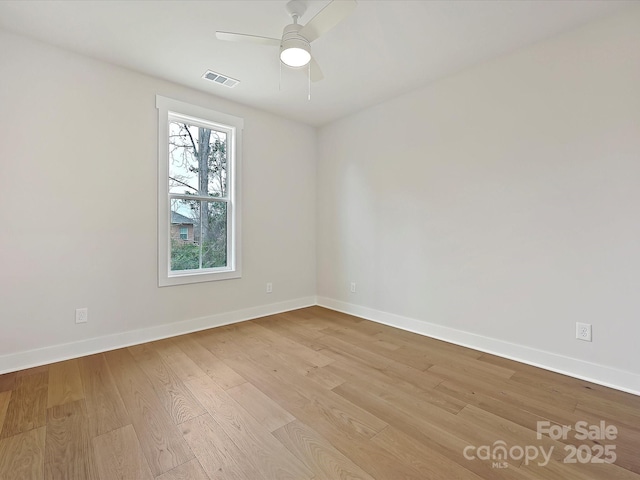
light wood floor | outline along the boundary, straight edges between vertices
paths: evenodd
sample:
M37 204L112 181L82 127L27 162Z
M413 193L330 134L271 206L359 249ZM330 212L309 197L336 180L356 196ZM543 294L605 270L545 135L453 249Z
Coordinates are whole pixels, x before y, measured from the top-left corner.
M628 394L313 306L307 309L0 376L0 480L58 479L71 480L154 479L322 480L481 479L640 479L640 397ZM536 438L538 421L574 426L581 420L588 425L614 425L617 429L616 439L578 439L574 428L565 439ZM588 460L603 453L606 445L615 445L616 462L612 463L564 463L565 457ZM502 461L464 458L495 451L500 444L508 448L507 469ZM538 451L552 452L547 466L521 457L522 451Z

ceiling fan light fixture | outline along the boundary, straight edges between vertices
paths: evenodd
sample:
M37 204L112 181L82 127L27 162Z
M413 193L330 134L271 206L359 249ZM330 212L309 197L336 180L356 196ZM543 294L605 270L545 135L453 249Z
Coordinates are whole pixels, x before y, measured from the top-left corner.
M279 46L280 62L290 68L299 68L308 66L309 82L322 80L323 76L318 64L312 56L310 44L331 29L349 15L357 5L357 0L332 0L310 20L304 25L299 25L298 20L306 13L306 0L289 0L285 8L292 20L291 24L285 26L281 38L266 37L247 34L221 31L216 31L216 36L219 40L232 41L239 41L272 46Z
M283 41L280 54L281 61L286 65L290 67L301 67L306 65L311 61L310 46L308 42L301 38L292 38Z

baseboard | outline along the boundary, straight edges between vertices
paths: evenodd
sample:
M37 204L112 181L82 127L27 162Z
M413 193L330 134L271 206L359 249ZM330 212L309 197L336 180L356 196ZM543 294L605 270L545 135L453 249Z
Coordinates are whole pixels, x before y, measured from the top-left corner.
M640 375L630 372L565 356L443 326L324 297L311 296L298 299L228 312L95 338L0 356L0 374L38 366L152 341L235 323L315 305L349 314L380 323L513 360L630 393L640 396Z
M0 356L0 374L24 369L93 354L193 332L244 321L306 307L316 305L316 297L313 296L223 313L167 324L84 340L72 343L62 344Z
M471 333L423 321L344 302L324 297L318 297L318 305L324 307L383 324L470 348L530 365L584 380L640 396L640 375L635 373L585 361L529 347Z

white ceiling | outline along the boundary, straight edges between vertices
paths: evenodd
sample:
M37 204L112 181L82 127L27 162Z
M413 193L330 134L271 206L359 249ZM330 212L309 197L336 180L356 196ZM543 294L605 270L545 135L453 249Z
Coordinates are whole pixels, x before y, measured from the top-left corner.
M324 71L325 79L311 85L311 100L307 101L307 79L303 72L283 69L280 90L278 49L259 45L220 41L215 38L216 29L280 38L283 27L291 21L285 10L286 0L265 0L165 1L146 0L72 1L66 0L26 1L0 0L0 27L96 58L169 80L313 125L320 125L419 87L429 82L576 27L638 2L605 0L360 0L354 12L344 21L312 44L312 52ZM220 86L200 78L208 68L242 81L234 90ZM308 10L299 22L305 25L329 0L305 0Z

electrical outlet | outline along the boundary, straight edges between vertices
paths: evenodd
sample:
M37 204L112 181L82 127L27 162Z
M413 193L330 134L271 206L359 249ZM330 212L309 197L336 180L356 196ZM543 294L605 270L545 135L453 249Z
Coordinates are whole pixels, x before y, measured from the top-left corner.
M350 292L352 293L356 293L356 284L355 282L351 282L350 285Z
M579 322L576 322L576 338L585 341L592 342L592 326L593 325Z
M88 321L88 308L78 308L77 310L76 308L75 323L78 324L83 323L87 323Z
M273 292L273 284L270 282L269 281L266 285L266 293L268 294Z

